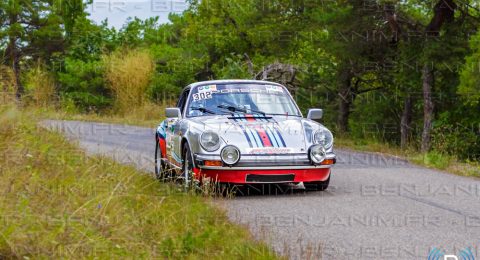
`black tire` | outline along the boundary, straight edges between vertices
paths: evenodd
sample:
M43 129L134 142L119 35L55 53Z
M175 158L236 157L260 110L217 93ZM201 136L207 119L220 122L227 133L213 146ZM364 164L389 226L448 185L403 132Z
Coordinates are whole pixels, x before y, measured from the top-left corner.
M308 182L304 182L304 185L307 190L322 191L326 190L328 188L330 180L330 175L327 180L323 181Z
M185 144L183 150L183 154L182 173L182 177L184 186L188 189L194 187L196 182L196 181L193 177L193 158L188 144Z
M161 149L160 149L158 140L156 140L155 157L154 161L155 165L155 177L159 180L160 180L164 181L166 177L166 167L165 163L162 159L162 154Z

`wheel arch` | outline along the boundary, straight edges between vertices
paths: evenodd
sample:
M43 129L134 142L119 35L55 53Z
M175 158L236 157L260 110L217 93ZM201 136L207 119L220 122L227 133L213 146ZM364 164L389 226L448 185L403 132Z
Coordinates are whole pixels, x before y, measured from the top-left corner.
M186 145L189 147L190 152L192 156L192 163L194 168L196 167L195 162L192 151L192 148L189 142L186 137L183 137L181 141L181 149L182 153L181 151L182 160L186 159L182 157L184 157L183 151Z

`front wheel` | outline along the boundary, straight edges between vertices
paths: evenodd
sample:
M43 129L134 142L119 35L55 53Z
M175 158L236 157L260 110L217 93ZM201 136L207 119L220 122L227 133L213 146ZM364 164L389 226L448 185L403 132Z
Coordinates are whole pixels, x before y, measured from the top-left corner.
M307 190L322 191L326 190L328 188L330 180L330 175L327 180L323 181L305 182L304 181L304 185Z
M197 181L194 177L193 172L193 158L189 147L186 143L183 150L183 155L182 176L183 181L184 179L184 184L186 189L193 187L195 187L197 183Z

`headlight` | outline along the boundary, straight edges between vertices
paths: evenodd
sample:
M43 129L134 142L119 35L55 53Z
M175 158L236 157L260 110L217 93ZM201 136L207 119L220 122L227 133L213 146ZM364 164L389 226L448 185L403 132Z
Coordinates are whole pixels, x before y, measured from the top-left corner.
M228 165L233 165L239 161L240 157L240 152L237 147L230 145L226 145L222 150L220 155L223 162Z
M325 157L326 159L326 154L325 149L322 145L316 144L317 145L312 145L309 150L310 160L315 164L319 164L324 161Z
M214 132L210 131L206 131L202 133L200 137L200 144L206 151L211 152L212 152L216 150L220 147L220 139L219 135Z
M313 138L313 143L322 145L325 149L329 149L333 144L333 136L331 132L329 130L325 129L320 129L315 132Z

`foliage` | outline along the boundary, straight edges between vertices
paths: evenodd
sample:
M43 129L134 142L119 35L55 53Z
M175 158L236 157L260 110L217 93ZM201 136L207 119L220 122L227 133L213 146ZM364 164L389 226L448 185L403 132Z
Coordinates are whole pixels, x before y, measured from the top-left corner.
M91 21L84 17L76 19L72 33L69 37L69 47L67 52L62 61L58 64L57 77L60 84L60 94L63 106L67 104L73 105L72 109L84 112L99 112L111 106L112 104L111 92L106 86L104 78L104 66L101 58L104 52L109 52L115 49L115 32L107 28L106 24L96 25Z
M99 60L86 60L76 59L72 57L66 57L64 61L64 71L58 72L58 79L62 86L61 93L64 100L69 100L81 111L98 111L110 106L112 104L110 96L110 91L106 88L103 76L104 72L103 61Z
M460 74L460 84L458 88L459 94L464 97L468 104L479 106L480 104L480 32L470 40L470 45L472 52L466 59L465 63Z

